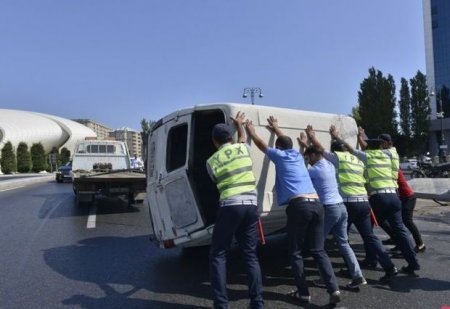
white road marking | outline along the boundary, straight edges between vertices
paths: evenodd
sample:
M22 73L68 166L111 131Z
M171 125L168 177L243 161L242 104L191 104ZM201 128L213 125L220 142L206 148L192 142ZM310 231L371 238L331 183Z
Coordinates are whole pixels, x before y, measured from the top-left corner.
M90 209L90 210L87 222L87 226L85 226L89 229L97 227L96 226L96 210L97 208L95 204L93 204Z
M19 186L15 187L6 189L0 190L0 192L3 192L12 190L25 187L26 186Z

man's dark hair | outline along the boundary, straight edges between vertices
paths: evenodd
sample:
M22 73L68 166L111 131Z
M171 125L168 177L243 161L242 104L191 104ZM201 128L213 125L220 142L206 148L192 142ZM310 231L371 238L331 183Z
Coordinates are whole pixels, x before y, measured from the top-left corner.
M221 136L223 137L214 137L214 139L217 143L222 144L229 143L233 142L233 138L231 136L229 137L225 137Z
M323 155L323 149L313 145L309 146L305 149L304 155L307 156L312 154L317 155Z
M292 140L289 136L285 135L283 135L278 137L275 143L276 148L283 150L290 149L294 148L293 147L293 143Z
M348 150L344 143L340 140L336 140L338 139L331 141L331 152L335 152L336 151L341 152L348 151Z

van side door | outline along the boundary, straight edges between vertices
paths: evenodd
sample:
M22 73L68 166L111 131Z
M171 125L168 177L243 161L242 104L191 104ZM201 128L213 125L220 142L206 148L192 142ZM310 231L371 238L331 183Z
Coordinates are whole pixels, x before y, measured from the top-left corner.
M153 132L149 142L148 148L149 158L148 176L151 180L148 185L149 204L155 237L160 241L173 239L187 235L194 231L201 229L204 225L202 218L187 175L189 150L191 142L191 114L175 118L166 123ZM154 161L151 162L152 157Z

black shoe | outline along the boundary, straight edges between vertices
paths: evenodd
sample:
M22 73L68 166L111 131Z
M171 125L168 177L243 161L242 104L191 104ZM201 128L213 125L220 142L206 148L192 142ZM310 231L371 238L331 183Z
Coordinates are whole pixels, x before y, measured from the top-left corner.
M395 242L390 238L386 240L383 240L382 243L384 245L395 245Z
M418 266L413 266L409 265L407 266L403 266L401 269L401 271L407 274L416 276L418 275L414 272L417 270L420 270L420 267Z
M329 303L331 305L335 305L339 302L341 301L341 297L340 296L341 294L339 290L337 290L330 294Z
M362 285L366 285L367 283L367 282L364 277L359 277L354 279L349 283L345 286L350 289L355 289Z
M398 271L396 267L394 267L387 271L386 271L384 276L379 279L380 282L384 284L389 283L398 273Z
M300 295L298 291L299 290L293 290L287 293L287 295L288 297L293 298L297 300L301 303L310 303L311 301L311 296L309 295Z
M363 260L359 262L360 267L362 267L368 269L376 269L377 265L377 262L375 261L373 261L366 259Z
M423 244L419 246L414 247L416 248L414 249L416 253L421 253L425 252L426 248L427 247Z

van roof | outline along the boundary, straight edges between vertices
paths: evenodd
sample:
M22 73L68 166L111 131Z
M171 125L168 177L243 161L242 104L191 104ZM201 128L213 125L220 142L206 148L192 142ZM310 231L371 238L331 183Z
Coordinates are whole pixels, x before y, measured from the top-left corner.
M163 124L173 119L198 111L214 109L220 109L232 116L236 111L244 111L249 117L252 112L259 114L259 121L261 124L261 121L265 123L265 119L270 115L281 118L289 118L290 122L298 121L300 116L304 119L320 119L333 117L334 118L347 118L351 119L353 118L347 115L309 111L271 106L256 105L228 102L223 102L219 103L200 104L173 112L165 116L157 121L154 127L156 129ZM312 125L318 129L319 122ZM329 127L320 129L328 131ZM287 124L285 120L283 123ZM251 119L255 121L257 119Z

